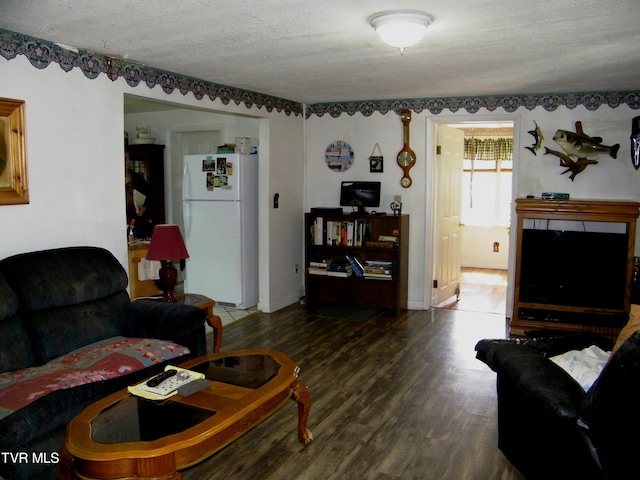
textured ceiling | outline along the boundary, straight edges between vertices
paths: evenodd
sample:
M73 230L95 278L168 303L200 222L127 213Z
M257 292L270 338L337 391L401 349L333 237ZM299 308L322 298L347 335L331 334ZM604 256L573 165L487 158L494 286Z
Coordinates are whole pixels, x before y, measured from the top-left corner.
M640 86L640 0L406 0L402 2L387 0L160 0L150 1L112 0L100 2L81 0L1 0L0 5L0 28L58 43L126 59L184 75L309 104L336 101L513 94L637 90ZM401 55L398 50L383 44L366 20L371 14L395 8L422 10L436 17L422 41Z

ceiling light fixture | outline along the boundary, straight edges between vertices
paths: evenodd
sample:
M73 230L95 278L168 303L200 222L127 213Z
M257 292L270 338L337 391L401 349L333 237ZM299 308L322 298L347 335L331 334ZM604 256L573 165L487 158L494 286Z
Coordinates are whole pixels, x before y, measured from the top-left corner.
M398 10L396 11L387 11L378 13L369 17L369 22L376 31L382 40L389 45L400 49L400 53L403 54L404 48L414 45L421 40L428 26L435 19L430 15L422 12L410 10Z

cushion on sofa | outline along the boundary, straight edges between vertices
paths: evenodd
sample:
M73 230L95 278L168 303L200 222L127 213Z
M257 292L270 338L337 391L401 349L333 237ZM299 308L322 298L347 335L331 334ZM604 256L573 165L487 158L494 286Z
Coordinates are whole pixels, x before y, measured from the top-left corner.
M71 247L16 255L0 261L0 271L4 272L8 282L16 293L22 306L27 310L40 310L77 304L96 300L110 296L117 292L126 290L128 279L125 271L115 257L107 250L95 247Z
M40 362L45 363L83 346L105 339L120 335L125 335L125 329L123 323L124 311L129 302L128 294L124 291L105 299L52 309L34 311L23 314L23 319L30 334L34 345L40 357Z
M43 365L14 372L0 374L0 420L5 417L54 391L107 380L143 369L149 366L188 354L189 349L170 342L153 339L114 337L84 347Z
M0 270L18 298L20 306L19 313L33 342L34 351L39 363L45 363L84 345L115 336L124 334L124 310L130 299L126 291L127 279L126 272L112 254L105 249L93 247L71 247L16 255L0 261Z
M0 338L4 339L0 353L0 372L14 371L34 365L36 361L33 354L32 347L29 337L20 318L17 313L18 307L18 300L14 292L8 285L2 274L0 272Z
M640 305L635 304L631 304L630 309L629 319L627 323L621 330L616 340L613 350L615 352L622 344L625 340L635 332L640 330Z

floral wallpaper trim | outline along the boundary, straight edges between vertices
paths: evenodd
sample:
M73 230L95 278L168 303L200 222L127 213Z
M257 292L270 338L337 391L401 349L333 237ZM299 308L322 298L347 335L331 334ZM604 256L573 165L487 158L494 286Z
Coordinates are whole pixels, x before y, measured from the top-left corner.
M531 110L539 106L548 111L553 111L562 106L573 109L582 104L589 110L595 110L604 105L614 108L625 104L635 110L640 109L640 89L639 91L619 92L559 93L485 96L469 97L427 98L384 100L320 103L306 106L306 119L313 115L321 117L326 113L335 118L345 113L351 116L358 112L366 117L378 112L384 115L391 111L399 114L402 109L409 109L416 113L426 110L435 116L445 110L455 112L462 109L471 114L477 113L482 107L492 112L498 108L502 108L507 112L511 113L522 107Z
M79 67L87 78L94 79L103 73L114 82L119 77L123 77L129 86L135 87L142 81L151 89L158 84L167 95L177 89L184 95L191 92L198 101L207 96L212 100L219 99L225 106L233 101L237 105L243 104L248 108L255 106L265 109L270 112L274 110L297 116L302 114L302 104L292 101L241 89L213 83L112 57L85 50L74 51L62 47L56 44L0 28L0 55L9 61L19 55L25 55L33 66L42 70L55 62L66 72Z
M168 94L177 89L184 95L191 92L198 101L207 96L212 100L219 99L226 105L232 101L237 105L243 104L248 108L255 106L271 111L283 112L287 115L302 115L303 105L293 101L237 88L214 83L85 50L68 50L54 43L0 28L0 55L9 61L19 55L25 55L34 67L41 69L46 68L51 63L57 63L66 72L79 67L87 78L94 79L103 72L113 81L122 76L130 86L134 87L143 81L150 89L158 85ZM553 111L562 106L572 109L582 104L589 110L595 110L604 105L614 108L625 104L635 110L640 109L640 91L624 92L596 92L498 95L490 96L399 99L320 103L307 105L305 114L307 119L313 115L320 117L326 114L336 118L345 113L351 116L358 112L367 117L376 112L385 114L391 111L397 113L406 108L418 113L426 110L435 116L446 110L454 113L461 109L470 114L476 113L482 108L492 111L501 108L510 113L522 107L531 110L539 106L548 111Z

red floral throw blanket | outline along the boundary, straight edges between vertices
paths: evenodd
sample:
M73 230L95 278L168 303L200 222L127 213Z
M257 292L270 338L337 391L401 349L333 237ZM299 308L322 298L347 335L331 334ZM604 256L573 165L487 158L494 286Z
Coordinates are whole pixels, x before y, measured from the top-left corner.
M168 341L144 338L113 337L81 348L41 366L0 374L0 419L5 418L12 413L55 390L69 388L97 381L103 381L140 370L149 366L169 360L189 353L189 349Z

